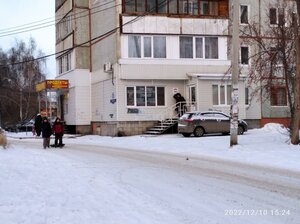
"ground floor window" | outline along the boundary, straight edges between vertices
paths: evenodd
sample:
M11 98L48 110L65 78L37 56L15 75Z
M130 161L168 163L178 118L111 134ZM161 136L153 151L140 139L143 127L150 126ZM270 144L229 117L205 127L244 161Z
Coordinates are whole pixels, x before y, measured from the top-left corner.
M126 105L129 106L133 106L142 107L147 106L145 107L160 106L165 106L165 87L151 86L133 86L129 87L126 87Z
M232 93L231 85L212 85L213 97L213 105L231 105L231 91Z
M287 106L287 96L286 87L284 86L272 86L271 89L270 99L271 101L271 106Z

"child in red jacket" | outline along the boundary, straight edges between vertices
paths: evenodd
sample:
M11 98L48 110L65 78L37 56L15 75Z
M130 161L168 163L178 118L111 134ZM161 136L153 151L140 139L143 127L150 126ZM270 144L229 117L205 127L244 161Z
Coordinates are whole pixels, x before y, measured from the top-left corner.
M63 136L64 132L64 127L62 122L61 121L59 117L57 117L54 123L52 129L53 127L53 132L55 136L55 142L54 147L62 147L64 145L62 141Z

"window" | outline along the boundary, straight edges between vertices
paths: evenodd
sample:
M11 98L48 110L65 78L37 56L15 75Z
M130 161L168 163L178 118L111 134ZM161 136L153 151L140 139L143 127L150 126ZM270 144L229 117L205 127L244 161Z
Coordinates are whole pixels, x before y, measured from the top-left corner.
M61 74L63 73L71 70L71 53L68 53L58 58L57 61L58 73Z
M138 58L142 57L141 56L141 36L133 36L133 35L128 37L128 51L129 57Z
M247 46L242 46L241 49L241 64L246 65L250 64L249 63L249 47Z
M146 12L153 14L161 14L161 13L186 15L203 16L220 16L228 16L228 1L210 0L137 0L139 1L133 0L123 0L123 13L139 14Z
M166 58L166 37L162 36L154 36L153 39L153 57L156 58Z
M193 58L193 37L180 37L180 58Z
M203 58L203 38L196 37L195 40L196 38L196 58Z
M193 105L196 101L196 87L194 86L190 86L189 89L189 100Z
M164 87L150 86L136 86L134 87L126 87L127 105L128 106L133 106L142 107L147 106L145 107L161 106L165 106L165 89Z
M158 4L157 11L158 9L158 13L167 13L167 0L157 0Z
M144 37L144 57L151 57L152 55L152 42L151 37Z
M240 23L243 24L247 24L249 23L248 16L248 6L246 5L241 5L240 8Z
M55 8L56 10L63 5L66 0L56 0L55 3Z
M216 37L205 37L205 58L210 59L218 59L218 38Z
M271 92L270 96L271 100L271 106L287 106L287 95L285 86L272 86L271 88Z
M72 14L70 13L64 17L60 22L56 24L56 40L59 41L63 39L69 35L72 31Z
M247 86L245 89L245 105L249 105L249 89Z
M200 15L209 15L209 1L201 1L200 4Z
M135 104L134 89L134 87L127 87L127 94L126 92L127 96L127 106L134 106Z
M140 57L147 58L166 58L166 37L164 36L139 36L131 35L129 36L128 37L128 57L131 58L142 58Z
M156 0L149 0L145 1L147 2L147 12L152 12L150 13L155 12L157 11L156 8Z
M285 21L284 8L270 8L269 11L270 24L273 25L284 25Z
M214 85L212 86L213 96L213 105L230 105L231 103L231 91L232 93L231 85Z
M218 38L216 37L180 37L180 42L179 40L180 46L180 58L202 58L205 56L206 59L218 59Z
M143 106L147 105L144 103L146 103L145 94L145 90L146 90L145 86L137 86L136 89L136 105L139 106Z
M270 8L269 11L270 24L272 25L276 25L277 23L277 9L275 8Z

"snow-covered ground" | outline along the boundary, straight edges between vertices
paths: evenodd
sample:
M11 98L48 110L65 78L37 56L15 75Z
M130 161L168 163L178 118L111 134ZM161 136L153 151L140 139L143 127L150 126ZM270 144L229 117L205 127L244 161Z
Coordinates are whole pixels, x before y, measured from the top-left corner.
M201 158L219 161L228 161L290 172L294 175L300 175L300 147L289 144L287 130L276 124L268 124L264 128L250 130L242 136L238 136L238 146L229 147L230 136L209 136L198 138L185 138L180 135L144 136L117 137L85 136L78 137L66 135L63 141L66 145L64 149L42 149L42 139L33 137L31 133L7 133L10 144L7 150L0 150L0 223L11 224L23 223L38 224L58 223L69 224L82 223L91 224L123 224L144 223L142 224L209 223L300 223L299 216L300 199L278 198L271 192L256 192L251 188L245 200L245 193L240 193L244 197L233 194L231 199L227 191L226 198L220 199L217 192L210 194L209 189L219 185L224 186L225 191L236 186L206 177L211 181L210 186L201 178L191 175L187 178L169 169L165 170L158 165L154 168L144 164L134 164L130 161L114 160L101 156L100 158L71 149L75 144L85 149L101 147L112 148L119 148L135 152L140 151L163 155L179 155L190 160L194 158ZM250 213L246 208L261 212L265 208L268 215L249 215L245 214L228 219L226 212L230 212L231 207L227 208L229 200L230 205L239 204L243 212ZM270 214L280 200L290 200L292 212L288 209L286 216ZM254 201L256 197L265 202L273 197L277 199L267 203L262 207L257 207L260 203ZM171 198L182 193L182 189L190 188L182 198L174 198L174 205ZM152 188L158 183L162 185L156 192ZM200 200L205 200L206 208L196 202ZM199 191L206 192L206 197L199 196ZM144 193L138 192L138 187L145 189ZM187 211L181 211L180 201ZM171 207L174 213L170 213L167 207ZM164 205L165 200L172 204ZM167 191L171 185L174 189ZM253 207L244 207L249 204ZM116 176L113 180L110 176ZM225 212L219 212L218 208ZM157 182L157 177L161 182ZM201 184L202 188L198 189Z
M282 125L271 123L260 129L254 129L250 130L243 135L238 137L238 145L230 148L230 136L207 136L200 138L191 137L185 138L178 134L155 136L141 136L119 137L110 137L91 135L73 138L73 136L65 136L64 143L81 144L86 144L116 147L157 152L173 153L188 156L186 157L197 156L203 156L211 158L218 158L252 164L300 171L300 145L297 146L289 144L289 133ZM33 136L31 132L26 133L8 133L9 137L26 139L29 141L37 141L37 139L32 139Z

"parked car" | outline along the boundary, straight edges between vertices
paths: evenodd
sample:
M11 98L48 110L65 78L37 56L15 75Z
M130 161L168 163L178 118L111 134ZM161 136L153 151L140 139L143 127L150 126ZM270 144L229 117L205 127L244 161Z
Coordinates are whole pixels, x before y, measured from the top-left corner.
M181 116L178 123L178 133L182 134L184 137L188 137L192 135L192 134L196 137L200 137L206 134L215 133L230 134L230 117L222 112L216 111L207 111L205 112L188 112ZM238 134L241 135L248 130L247 123L243 120L238 120Z
M30 119L32 120L26 120L21 122L16 125L17 130L20 131L32 131L32 130L34 126L34 119Z

